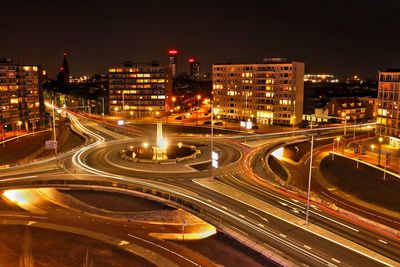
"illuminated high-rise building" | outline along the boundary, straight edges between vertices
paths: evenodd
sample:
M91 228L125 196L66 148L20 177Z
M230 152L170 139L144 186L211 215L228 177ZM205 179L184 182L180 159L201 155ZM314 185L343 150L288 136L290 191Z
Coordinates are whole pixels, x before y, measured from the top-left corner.
M198 80L201 78L200 73L200 63L193 58L189 58L188 62L189 62L190 75L191 79Z
M62 64L61 64L59 73L57 77L58 82L64 85L69 83L70 75L69 69L69 65L67 61L67 54L65 53L62 55L64 56Z
M167 72L168 67L160 66L158 62L153 61L151 64L126 62L122 67L109 68L109 110L110 114L120 115L128 118L148 116L164 115L166 108L166 94Z
M169 57L169 64L171 72L171 77L174 78L176 77L177 73L177 57L178 51L176 49L172 49L168 51Z
M391 145L396 147L400 147L400 69L387 69L389 70L379 72L378 98L377 101L377 119L376 130L377 134L388 137Z
M304 85L304 63L300 62L290 62L282 58L265 58L262 63L256 64L214 64L212 70L214 107L215 113L225 118L241 120L251 121L263 124L276 124L289 125L298 124L302 121Z
M38 123L41 118L43 118L44 112L42 89L42 73L41 66L37 65L18 64L14 63L11 58L4 58L2 61L0 58L0 122L6 130L26 128L30 128Z

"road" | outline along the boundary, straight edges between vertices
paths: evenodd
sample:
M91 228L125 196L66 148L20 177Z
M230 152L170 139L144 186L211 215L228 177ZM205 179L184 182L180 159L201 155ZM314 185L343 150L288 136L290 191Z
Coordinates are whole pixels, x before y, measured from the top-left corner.
M367 249L368 253L361 253L359 249L351 248L311 232L303 226L295 225L289 221L282 219L249 204L225 194L199 185L196 181L209 178L210 171L194 171L186 173L167 172L163 173L154 173L131 171L117 167L119 159L111 156L107 157L107 153L134 140L138 142L142 141L144 136L132 135L127 131L130 138L121 140L121 134L112 132L90 122L87 128L75 118L74 123L84 131L89 131L94 143L77 151L72 155L65 155L62 159L64 168L54 173L54 170L39 170L33 173L29 170L19 169L19 173L15 175L14 170L5 170L1 176L5 182L28 180L53 179L62 175L63 179L107 180L151 187L164 192L174 193L201 207L203 218L217 223L218 227L239 233L244 239L253 241L260 246L275 253L277 257L286 258L299 265L318 266L397 266L400 259L398 254L399 248L399 241L393 238L385 244L378 240L388 240L387 236L380 235L367 229L363 229L332 212L316 206L311 214L310 222L350 241L350 244L359 244ZM256 149L239 143L233 138L228 139L220 138L215 141L216 147L222 151L220 168L215 171L216 178L225 185L242 192L246 198L255 197L260 200L300 219L304 219L304 200L297 197L293 194L279 190L272 186L260 186L260 182L255 181L252 173L257 169L258 159L262 149ZM252 136L250 140L263 142L269 144L283 140L275 135ZM374 252L383 256L384 260L378 262L377 258L365 256L370 252ZM208 142L209 138L196 137L196 142ZM42 167L54 165L54 161L41 164ZM189 136L184 138L189 141ZM117 141L108 141L112 139Z

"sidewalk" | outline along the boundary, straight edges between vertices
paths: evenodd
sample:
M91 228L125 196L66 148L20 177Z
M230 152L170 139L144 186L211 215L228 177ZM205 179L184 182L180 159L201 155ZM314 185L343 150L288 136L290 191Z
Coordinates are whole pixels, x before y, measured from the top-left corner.
M383 169L386 165L387 170L390 170L396 173L400 173L400 149L392 147L386 142L385 138L380 145L379 138L378 136L367 140L357 141L352 141L351 139L346 143L350 144L344 149L344 155L355 158L359 157L355 150L359 144L365 148L365 155L360 154L360 160L379 166L380 165ZM379 153L379 147L381 148ZM387 161L387 157L389 158Z

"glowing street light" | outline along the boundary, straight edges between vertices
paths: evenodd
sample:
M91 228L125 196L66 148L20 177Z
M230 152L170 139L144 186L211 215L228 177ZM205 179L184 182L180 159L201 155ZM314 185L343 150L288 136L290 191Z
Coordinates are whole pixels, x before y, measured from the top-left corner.
M347 117L345 112L342 112L341 114L342 118L343 116L345 120L344 130L344 134L345 136L347 131L346 130L347 121Z
M380 136L378 140L379 140L379 145L378 160L378 166L380 166L381 158L381 144L383 140L382 136L381 138Z
M144 141L143 146L146 150L148 147L148 143L146 142L145 143Z
M180 148L182 147L182 143L180 141L178 144L179 149Z

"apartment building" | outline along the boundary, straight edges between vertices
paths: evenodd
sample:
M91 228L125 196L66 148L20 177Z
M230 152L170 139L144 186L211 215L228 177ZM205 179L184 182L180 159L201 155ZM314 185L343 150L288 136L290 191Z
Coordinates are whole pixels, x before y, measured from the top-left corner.
M291 62L281 58L265 58L262 63L252 64L213 64L213 87L214 111L223 118L228 119L251 121L262 124L270 124L295 125L300 123L302 119L303 107L304 81L304 63L300 62Z
M5 58L0 60L0 124L3 124L4 129L9 131L14 130L28 129L36 126L40 119L42 119L44 115L43 96L42 92L41 67L38 65L14 64L11 58Z
M400 69L387 69L389 70L379 72L378 98L377 101L377 120L376 131L378 135L387 136L389 139L390 144L396 147L400 147L400 113L399 109L400 99Z
M129 118L136 118L146 116L160 116L164 114L166 109L166 94L167 76L168 68L161 66L155 61L151 63L139 63L125 62L122 67L109 68L109 113Z

